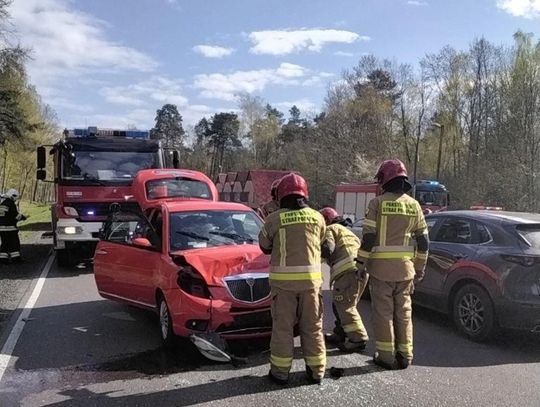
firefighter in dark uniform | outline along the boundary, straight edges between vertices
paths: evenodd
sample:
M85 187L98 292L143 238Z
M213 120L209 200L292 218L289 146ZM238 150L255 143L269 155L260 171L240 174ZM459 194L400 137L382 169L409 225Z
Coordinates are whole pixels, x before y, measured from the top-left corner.
M322 322L323 310L322 291L321 245L325 237L326 224L321 214L307 206L308 191L306 181L298 174L289 174L282 178L277 188L277 197L280 203L280 209L272 213L267 217L259 235L259 245L264 253L271 254L269 278L272 298L272 315L273 323L270 347L270 379L279 384L287 384L293 360L294 342L294 326L298 324L307 377L311 383L320 383L324 375L326 362L326 352Z
M370 275L369 283L373 315L373 323L376 352L374 358L376 364L387 369L406 369L413 360L413 335L411 294L414 289L414 283L423 279L429 248L428 230L420 204L413 198L406 194L412 187L408 180L406 168L400 160L386 160L381 164L376 177L384 192L370 201L363 225L363 237L357 260L359 268L366 268ZM416 247L412 244L414 239Z
M19 198L19 194L17 190L13 189L9 189L1 198L0 207L0 237L1 241L0 252L0 261L6 264L9 260L17 262L22 261L20 250L20 242L18 234L17 222L26 219L25 215L20 214L16 205L16 202Z

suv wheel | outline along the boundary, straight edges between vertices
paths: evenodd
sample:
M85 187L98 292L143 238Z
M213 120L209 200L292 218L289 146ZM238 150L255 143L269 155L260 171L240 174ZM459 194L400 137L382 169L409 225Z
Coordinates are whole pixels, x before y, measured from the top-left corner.
M496 328L494 308L488 293L480 286L473 284L467 284L459 289L453 299L452 312L454 322L459 331L471 340L480 342L485 340L492 336Z

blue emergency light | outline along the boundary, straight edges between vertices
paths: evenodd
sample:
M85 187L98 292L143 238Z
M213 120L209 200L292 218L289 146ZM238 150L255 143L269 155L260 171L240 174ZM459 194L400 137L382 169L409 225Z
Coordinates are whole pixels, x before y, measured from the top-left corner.
M82 129L82 128L70 130L68 132L69 137L119 137L137 139L149 139L150 134L149 131L131 130L102 129L99 129L95 126L91 126L86 129Z

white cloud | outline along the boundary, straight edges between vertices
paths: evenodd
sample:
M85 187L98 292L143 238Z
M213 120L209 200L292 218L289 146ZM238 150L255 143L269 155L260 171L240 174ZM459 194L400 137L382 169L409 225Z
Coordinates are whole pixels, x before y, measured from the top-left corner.
M72 9L70 0L21 0L13 2L10 12L19 35L22 45L32 49L32 58L29 62L29 70L33 80L39 85L50 84L50 80L60 76L64 78L68 75L80 76L92 72L113 72L126 70L147 72L155 68L157 64L151 57L139 51L108 39L105 31L106 23L88 14Z
M316 110L316 105L312 101L307 98L303 98L298 100L292 101L286 101L272 104L280 109L288 111L294 106L298 107L299 110L304 114L308 112L312 112Z
M234 51L234 49L217 46L205 45L198 45L192 48L194 49L192 50L208 58L222 58L231 55Z
M338 51L334 53L335 56L352 57L354 56L354 53L350 52L340 51Z
M533 18L540 16L540 0L497 0L497 6L501 9L513 15L518 17Z
M306 49L310 51L319 52L327 43L352 43L356 41L369 41L371 37L361 36L354 32L342 30L328 29L303 29L301 30L273 30L252 32L247 36L254 45L249 51L255 54L284 55L301 51Z
M408 5L417 6L427 6L428 4L428 2L426 1L412 0L408 0L407 3Z
M307 69L301 66L289 63L282 63L276 71L276 75L286 78L296 78L305 76L308 71Z
M238 71L228 74L217 73L196 75L194 81L194 88L201 90L200 96L207 98L218 99L229 101L235 101L237 94L260 92L270 85L301 85L309 70L298 65L287 63L282 63L277 69L265 69L246 71Z
M100 94L110 103L128 106L144 106L151 102L158 102L161 104L170 103L178 106L183 107L188 105L188 99L182 95L181 81L159 76L154 76L149 79L137 83L124 86L104 87L100 90Z

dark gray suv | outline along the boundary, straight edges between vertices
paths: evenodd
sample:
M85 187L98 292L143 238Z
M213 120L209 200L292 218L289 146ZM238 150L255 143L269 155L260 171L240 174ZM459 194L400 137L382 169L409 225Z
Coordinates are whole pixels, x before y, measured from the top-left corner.
M487 211L447 211L426 216L430 234L431 245L428 263L424 280L415 289L413 302L451 315L458 329L472 340L481 341L491 336L498 327L518 329L540 332L540 214Z

